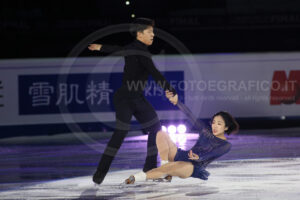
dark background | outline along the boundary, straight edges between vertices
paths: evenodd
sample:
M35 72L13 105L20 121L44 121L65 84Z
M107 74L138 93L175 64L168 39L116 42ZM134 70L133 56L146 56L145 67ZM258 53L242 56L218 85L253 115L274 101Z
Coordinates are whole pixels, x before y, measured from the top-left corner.
M193 0L180 1L168 0L130 0L130 5L125 5L125 0L55 1L14 1L2 0L0 4L0 27L1 49L0 58L26 58L49 57L66 57L75 45L90 34L104 27L121 23L129 23L132 19L130 15L134 13L136 17L147 17L155 19L157 27L173 35L185 45L191 53L250 52L300 51L300 0L211 0L207 1ZM157 39L151 49L152 53L177 54L176 50L163 41ZM114 43L123 45L131 41L128 33L123 33L100 39L96 42ZM86 51L79 56L94 56L97 54Z
M130 6L125 4L126 0L108 0L64 1L49 1L41 0L37 1L23 0L15 1L1 0L0 5L0 59L31 58L67 57L75 46L88 36L103 28L108 26L132 22L132 13L137 17L146 17L154 19L156 23L156 27L171 34L187 47L190 53L200 54L209 53L264 52L285 52L300 51L300 0L188 0L184 1L166 0L130 0ZM299 126L299 117L287 117L285 121L278 117L268 119L264 118L256 118L256 120L245 118L238 119L242 128L273 128ZM100 38L94 42L124 45L130 42L132 38L129 33L111 34L104 38ZM179 53L173 46L158 38L150 48L153 54L175 54ZM42 132L52 132L51 127L42 124L40 128L28 127L29 132L36 131L36 135ZM79 56L103 56L97 52L91 52L86 49L81 52ZM24 134L24 127L12 127L17 129L17 133ZM68 131L66 126L62 124L63 128L55 127L54 133L60 128L63 132ZM90 131L91 124L82 124L84 130ZM94 129L99 131L101 125L97 124ZM4 132L11 133L10 127L7 128Z

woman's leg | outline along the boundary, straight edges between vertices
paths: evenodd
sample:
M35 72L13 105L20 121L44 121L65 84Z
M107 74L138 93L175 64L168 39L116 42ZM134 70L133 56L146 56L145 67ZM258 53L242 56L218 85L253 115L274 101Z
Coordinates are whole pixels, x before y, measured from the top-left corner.
M146 178L149 179L155 179L163 177L167 175L167 174L173 176L177 176L181 178L187 178L191 176L193 172L194 168L193 164L189 162L179 161L175 162L171 162L164 165L158 168L153 169L147 172L146 174Z
M159 131L157 134L156 139L156 143L161 160L174 161L174 158L177 152L177 147L166 132L162 131Z

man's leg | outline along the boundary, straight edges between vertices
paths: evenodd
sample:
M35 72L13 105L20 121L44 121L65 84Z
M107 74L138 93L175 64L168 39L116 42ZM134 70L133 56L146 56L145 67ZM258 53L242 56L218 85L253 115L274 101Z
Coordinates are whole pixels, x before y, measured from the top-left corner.
M133 114L141 125L144 131L144 132L148 133L147 150L147 155L143 170L145 172L157 167L157 156L158 152L156 144L156 135L159 130L161 130L161 125L157 115L154 109L150 103L145 99L141 98L137 101L135 101L135 110Z
M113 134L109 142L108 143L99 163L96 171L93 177L93 181L98 184L102 183L107 173L114 158L122 144L130 128L130 121L132 117L132 112L128 104L123 102L124 103L118 103L117 101L117 106L115 103L116 113L116 126Z
M149 131L147 145L147 155L143 169L144 172L146 172L152 169L157 167L157 158L158 150L156 144L156 135L158 131L158 129L154 129L151 131ZM160 123L159 126L160 127L161 127Z

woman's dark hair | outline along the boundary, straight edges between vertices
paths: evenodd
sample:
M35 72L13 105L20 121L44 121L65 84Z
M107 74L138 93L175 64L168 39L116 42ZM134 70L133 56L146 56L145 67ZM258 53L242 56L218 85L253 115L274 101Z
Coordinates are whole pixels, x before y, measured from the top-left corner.
M239 129L239 124L237 122L228 112L224 111L221 111L213 115L212 120L211 118L211 123L216 116L221 116L223 119L225 123L225 127L228 127L228 130L224 132L228 133L226 134L229 135L232 133L237 133Z
M131 23L130 27L130 31L131 35L133 35L135 37L137 36L137 32L141 32L148 28L150 26L154 27L154 20L146 18L137 18Z

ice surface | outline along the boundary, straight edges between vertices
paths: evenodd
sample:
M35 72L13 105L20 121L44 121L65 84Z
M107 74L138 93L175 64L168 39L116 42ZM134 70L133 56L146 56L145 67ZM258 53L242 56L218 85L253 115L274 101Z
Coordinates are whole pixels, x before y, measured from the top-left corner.
M23 186L19 186L10 190L0 192L0 199L173 199L171 200L180 199L215 199L230 200L239 199L243 200L266 199L274 200L279 199L298 200L300 195L300 173L299 169L300 163L300 158L275 158L271 159L256 159L218 161L206 169L212 174L207 181L193 178L181 179L174 176L171 183L166 182L160 183L151 181L139 182L133 185L126 185L122 182L132 174L138 172L138 170L122 170L109 173L103 183L99 186L95 186L91 180L91 176L84 176L56 181L42 182L35 184Z

